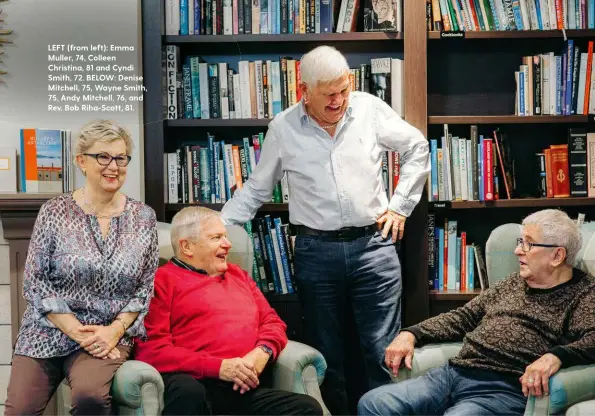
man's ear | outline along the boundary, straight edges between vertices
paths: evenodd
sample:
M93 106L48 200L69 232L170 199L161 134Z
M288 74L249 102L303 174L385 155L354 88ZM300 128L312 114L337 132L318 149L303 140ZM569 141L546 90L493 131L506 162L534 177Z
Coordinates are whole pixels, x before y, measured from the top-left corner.
M554 254L552 261L552 265L556 267L561 265L565 263L566 257L566 249L563 247L559 247L555 249Z
M180 252L184 254L187 257L193 257L194 253L194 244L192 241L188 240L180 240L179 245Z
M308 89L305 83L300 83L299 86L300 91L301 91L304 102L307 103L308 101Z

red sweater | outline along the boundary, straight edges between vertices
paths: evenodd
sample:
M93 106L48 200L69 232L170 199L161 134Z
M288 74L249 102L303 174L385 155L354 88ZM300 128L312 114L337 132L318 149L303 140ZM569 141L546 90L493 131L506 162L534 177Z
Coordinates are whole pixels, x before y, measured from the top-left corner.
M214 278L179 267L170 262L157 269L154 286L154 296L144 321L148 337L147 341L136 339L135 358L150 364L160 372L184 372L196 378L218 378L222 360L243 356L262 343L271 348L274 360L287 344L286 326L269 304L250 276L236 265L230 265L223 278Z

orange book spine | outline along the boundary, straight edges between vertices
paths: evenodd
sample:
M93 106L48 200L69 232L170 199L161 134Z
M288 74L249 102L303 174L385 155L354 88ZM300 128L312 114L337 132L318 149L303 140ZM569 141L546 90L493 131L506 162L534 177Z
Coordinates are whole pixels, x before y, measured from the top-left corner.
M243 186L241 170L239 151L239 146L233 144L232 149L233 162L234 170L234 174L236 182L236 189L241 189Z
M37 159L36 136L36 129L23 129L22 132L22 164L24 179L24 187L21 191L33 192L37 192L37 188L30 185L36 185L29 183L29 187L27 187L27 181L32 181L37 182L38 178Z
M570 197L569 163L568 158L568 144L563 144L559 145L550 145L551 153L552 181L553 181L553 194L554 198L561 198Z

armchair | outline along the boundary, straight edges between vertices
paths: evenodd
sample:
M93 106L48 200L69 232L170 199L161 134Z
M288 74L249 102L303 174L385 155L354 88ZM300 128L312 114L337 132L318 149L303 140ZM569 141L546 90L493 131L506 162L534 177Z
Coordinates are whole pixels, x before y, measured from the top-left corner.
M595 414L595 371L595 365L572 367L560 370L550 379L549 386L550 394L539 398L530 396L525 409L525 416L542 416L556 414L564 414L568 416L582 416ZM493 285L515 271L519 271L519 264L513 253L516 246L516 239L521 235L521 225L509 223L500 226L493 230L486 244L486 265L489 283ZM430 369L444 364L458 353L463 343L444 343L427 345L421 348L416 349L411 371L405 369L399 371L399 376L393 381L397 382L423 375ZM595 224L584 224L581 229L583 237L583 246L577 257L576 266L592 274L595 270Z
M115 375L111 389L114 405L120 415L160 415L163 408L163 393L164 387L162 379L158 371L149 364L132 359L123 364ZM309 346L295 341L289 341L286 347L281 353L273 366L273 388L309 395L315 398L321 405L325 415L330 414L326 408L321 396L319 386L323 382L326 369L326 362L321 353ZM239 265L252 275L253 249L248 233L240 226L228 226L228 234L233 246L228 257L228 261ZM158 235L160 254L160 264L166 263L173 255L170 240L170 225L165 223L158 223ZM70 402L70 390L64 381L58 392L58 407L63 414L69 414Z

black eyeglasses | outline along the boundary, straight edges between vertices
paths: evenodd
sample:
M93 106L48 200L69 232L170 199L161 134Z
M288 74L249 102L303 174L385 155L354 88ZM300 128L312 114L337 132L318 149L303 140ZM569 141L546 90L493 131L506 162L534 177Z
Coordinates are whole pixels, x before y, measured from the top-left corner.
M521 244L521 247L524 252L529 252L533 246L542 247L555 248L560 247L560 246L548 244L541 244L528 242L524 240L522 239L524 238L517 238L517 246Z
M117 156L113 157L106 153L95 153L97 154L84 153L83 155L94 157L99 164L103 166L107 166L115 159L117 167L126 167L129 163L132 157L127 155L125 156Z

